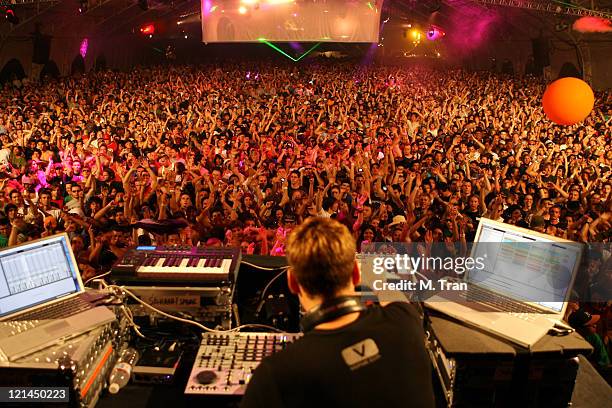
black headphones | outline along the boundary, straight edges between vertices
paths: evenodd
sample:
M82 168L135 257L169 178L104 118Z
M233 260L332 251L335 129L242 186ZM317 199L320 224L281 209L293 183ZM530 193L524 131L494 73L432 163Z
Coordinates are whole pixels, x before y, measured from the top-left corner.
M302 317L300 324L303 332L305 333L314 329L317 325L334 320L342 316L355 312L361 312L367 309L366 308L357 296L343 296L326 301Z

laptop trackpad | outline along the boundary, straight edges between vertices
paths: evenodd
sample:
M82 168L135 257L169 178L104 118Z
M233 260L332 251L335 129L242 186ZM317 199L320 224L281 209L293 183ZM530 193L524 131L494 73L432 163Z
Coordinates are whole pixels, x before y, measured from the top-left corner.
M63 321L59 321L59 322L54 323L45 327L44 326L45 333L46 332L52 335L56 335L55 334L63 331L70 326L67 322Z

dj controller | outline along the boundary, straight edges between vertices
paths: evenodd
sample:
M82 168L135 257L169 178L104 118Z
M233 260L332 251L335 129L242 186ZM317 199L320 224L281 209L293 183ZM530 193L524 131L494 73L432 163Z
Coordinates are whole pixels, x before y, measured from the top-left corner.
M247 385L253 373L263 358L283 350L291 343L299 338L302 334L280 333L208 333L204 335L185 389L185 394L216 395L243 395Z

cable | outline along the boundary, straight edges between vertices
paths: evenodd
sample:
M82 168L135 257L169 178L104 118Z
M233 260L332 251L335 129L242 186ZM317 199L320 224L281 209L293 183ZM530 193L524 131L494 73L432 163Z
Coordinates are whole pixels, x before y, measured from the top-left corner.
M144 336L140 330L140 327L135 323L133 319L133 315L131 311L123 305L121 305L120 308L121 310L124 314L131 326L139 337L143 338L147 338L148 337Z
M90 278L86 280L83 284L83 286L85 286L90 282L96 279L98 279L108 275L112 272L110 271L104 273Z
M431 280L430 278L421 273L417 271L413 271L413 273L417 275L423 279L424 280Z
M285 333L285 331L276 328L268 325L253 323L249 323L251 324L244 324L228 331L239 331L240 329L247 328L259 328L263 329L272 330L279 333Z
M273 283L282 275L288 270L288 267L285 268L272 278L264 288L260 297L260 301L263 300L267 291L272 284Z
M261 270L273 271L283 269L287 269L290 267L287 265L288 266L270 267L265 267L257 265L253 263L242 260L241 259L241 263Z
M180 322L193 325L207 332L216 333L236 332L248 327L259 328L263 328L282 333L283 331L270 326L259 324L245 324L231 329L223 330L211 329L195 321L179 317L162 311L143 301L126 288L115 285L108 285L109 288L117 289L127 294L142 305L158 313L161 315Z
M265 302L265 295L270 286L282 275L288 270L288 267L286 267L271 279L262 291L262 293L258 302L256 310L256 316L257 314L258 316L262 309Z

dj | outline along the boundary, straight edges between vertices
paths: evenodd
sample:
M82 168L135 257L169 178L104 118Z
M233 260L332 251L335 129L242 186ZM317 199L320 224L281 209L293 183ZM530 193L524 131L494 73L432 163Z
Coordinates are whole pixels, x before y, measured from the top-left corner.
M408 303L393 303L365 308L355 297L355 285L359 283L360 276L355 260L356 244L348 229L333 219L316 217L308 220L293 231L288 237L286 251L289 263L288 282L290 290L297 295L303 308L309 312L301 319L305 335L286 349L263 360L254 373L242 402L243 407L434 407L434 401L429 360L424 347L424 334L418 314Z

